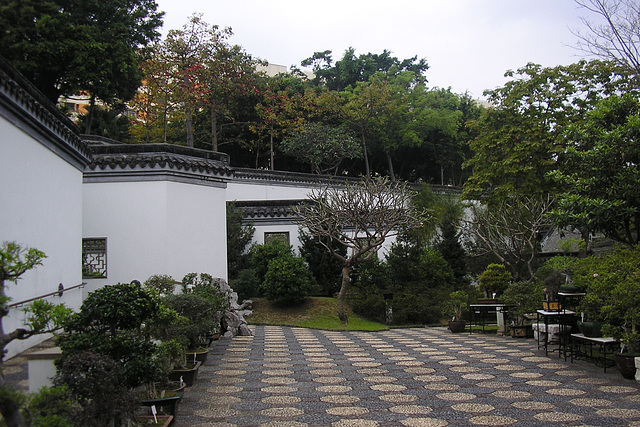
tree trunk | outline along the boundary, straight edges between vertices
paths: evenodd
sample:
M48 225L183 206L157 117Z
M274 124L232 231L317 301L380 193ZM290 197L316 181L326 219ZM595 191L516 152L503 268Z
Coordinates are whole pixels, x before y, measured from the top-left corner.
M85 128L84 133L88 135L92 134L91 133L91 127L94 113L95 103L95 99L94 94L90 95L90 102L87 117L85 121Z
M371 176L370 172L370 168L368 154L366 142L365 138L364 129L361 134L361 138L363 149L364 158L365 164L365 175L367 178Z
M195 147L194 146L193 131L192 117L191 108L187 106L186 112L186 116L185 120L187 135L187 146L191 148Z
M274 148L273 135L274 131L273 129L273 125L272 125L270 133L270 170L274 171Z
M348 264L344 264L342 270L342 279L340 291L339 291L337 300L338 312L338 316L340 320L343 324L348 324L348 317L346 313L346 309L345 300L348 288L350 281L350 269Z
M211 109L211 122L212 144L212 151L217 152L218 150L217 126L217 116L214 111L213 106Z
M385 153L387 158L388 165L388 169L391 182L396 182L396 180L393 166L392 159L389 153Z

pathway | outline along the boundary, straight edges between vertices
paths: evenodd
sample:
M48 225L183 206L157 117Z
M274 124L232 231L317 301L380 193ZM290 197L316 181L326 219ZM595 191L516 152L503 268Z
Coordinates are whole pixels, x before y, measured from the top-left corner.
M552 424L606 426L640 426L640 387L636 381L623 379L615 368L603 374L602 369L581 361L572 364L551 354L546 358L534 340L476 334L453 334L443 328L396 329L383 332L341 332L270 326L252 326L256 336L220 340L216 342L194 385L185 393L175 426L303 426L307 425L348 426L404 426L487 425L546 426Z

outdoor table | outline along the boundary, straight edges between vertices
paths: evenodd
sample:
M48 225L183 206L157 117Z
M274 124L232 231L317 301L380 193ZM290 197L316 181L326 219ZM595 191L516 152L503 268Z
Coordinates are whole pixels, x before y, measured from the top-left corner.
M539 348L537 349L544 348L546 357L548 353L556 350L549 350L549 344L558 344L558 352L560 357L564 356L566 360L568 349L569 349L566 342L567 332L569 333L570 323L574 318L576 312L565 309L556 311L537 310L537 323L543 322L545 327L545 331L549 331L549 325L556 322L559 326L557 342L553 342L549 333L544 334L544 339L541 344L541 337L542 335L539 330L537 342Z
M469 330L471 334L473 331L473 326L481 326L484 334L485 331L485 326L488 325L497 324L499 328L502 327L502 332L505 332L505 318L508 313L508 308L511 306L501 303L488 303L484 304L469 304L470 312ZM495 321L486 322L493 315L495 315Z
M573 363L574 358L577 359L584 356L586 360L593 361L598 367L601 362L605 373L606 372L608 361L606 357L609 354L613 355L619 345L619 341L611 337L588 337L581 333L574 334L571 334L571 343L572 347L571 354L571 362ZM593 349L594 345L598 347L600 355L593 357ZM612 366L616 362L610 361ZM608 353L608 349L612 349L610 353ZM584 352L581 350L584 345Z

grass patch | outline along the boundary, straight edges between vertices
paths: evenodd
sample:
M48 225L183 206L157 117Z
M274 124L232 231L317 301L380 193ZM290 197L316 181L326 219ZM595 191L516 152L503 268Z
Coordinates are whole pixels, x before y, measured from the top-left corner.
M282 307L274 304L263 298L253 299L253 314L245 319L251 324L276 325L332 330L379 331L390 329L386 325L370 321L356 315L349 309L347 311L349 323L345 325L341 323L337 315L337 299L324 297L307 298L302 305L291 307Z

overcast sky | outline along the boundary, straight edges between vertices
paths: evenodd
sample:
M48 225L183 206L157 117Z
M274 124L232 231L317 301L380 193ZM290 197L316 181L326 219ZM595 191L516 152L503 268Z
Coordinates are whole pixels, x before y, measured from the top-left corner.
M274 64L300 66L300 62L317 51L332 50L334 61L339 59L348 47L355 47L356 54L381 53L385 48L401 59L413 57L426 58L430 67L426 75L430 86L447 87L458 93L468 92L475 98L482 97L483 91L503 85L506 80L503 76L507 70L519 68L529 62L550 66L572 63L580 59L582 55L572 47L576 40L570 30L582 27L580 19L587 13L570 0L323 0L317 1L291 0L155 0L165 15L163 33L170 29L182 27L193 13L202 13L206 23L232 28L234 35L230 41L241 46L250 54Z

